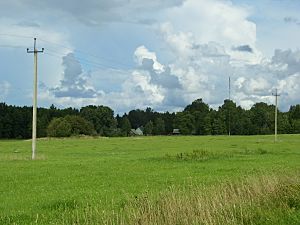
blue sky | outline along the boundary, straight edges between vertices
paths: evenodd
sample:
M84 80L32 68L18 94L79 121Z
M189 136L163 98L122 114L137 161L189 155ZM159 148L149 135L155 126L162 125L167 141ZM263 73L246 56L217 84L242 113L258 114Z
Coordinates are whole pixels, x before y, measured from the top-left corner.
M91 104L111 106L118 114L132 109L150 107L159 111L177 111L197 98L201 98L215 108L222 104L224 99L228 97L228 75L232 78L232 99L247 109L257 102L273 103L274 99L271 94L277 87L281 94L279 105L281 110L288 110L289 105L300 104L300 15L300 2L296 0L167 0L115 0L57 1L10 0L12 1L0 1L0 101L16 105L31 105L33 81L33 54L26 54L26 48L33 46L33 37L37 38L39 47L45 47L45 53L39 55L39 85L38 106L49 107L52 103L58 107L79 107Z

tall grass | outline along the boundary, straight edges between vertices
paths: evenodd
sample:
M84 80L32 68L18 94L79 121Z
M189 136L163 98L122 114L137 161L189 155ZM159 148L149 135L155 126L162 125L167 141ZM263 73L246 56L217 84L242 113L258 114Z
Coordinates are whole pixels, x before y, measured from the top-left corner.
M84 207L77 207L72 203L72 209L61 207L64 208L51 224L81 224L88 225L92 224L145 225L194 225L205 224L209 225L228 224L232 225L255 224L300 224L300 177L295 175L291 176L284 176L266 175L264 176L254 177L233 183L228 182L213 186L196 186L192 185L181 188L171 187L157 195L152 193L148 193L130 198L119 211L107 211L102 209L101 205L87 205ZM43 218L36 220L36 224L43 224Z
M145 195L130 203L125 210L125 214L129 216L127 221L122 224L133 224L146 225L155 224L159 225L184 224L209 224L213 225L218 224L300 224L300 181L299 177L290 177L262 176L258 178L249 178L244 181L233 183L229 182L215 187L194 187L181 189L171 188L167 191L160 194L158 198L152 199Z

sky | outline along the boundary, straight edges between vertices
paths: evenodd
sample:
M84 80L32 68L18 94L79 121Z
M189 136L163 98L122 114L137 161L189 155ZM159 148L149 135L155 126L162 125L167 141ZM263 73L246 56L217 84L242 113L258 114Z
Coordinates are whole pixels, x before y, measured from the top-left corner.
M45 52L38 55L38 107L48 107L52 104L59 108L74 107L78 108L88 105L103 105L111 107L116 113L123 113L135 109L143 109L150 107L157 111L179 111L196 99L201 98L213 108L217 108L229 97L228 86L229 75L231 79L231 99L244 108L248 109L258 102L274 103L275 99L272 95L277 87L279 95L279 109L286 112L291 105L300 104L300 1L296 0L120 0L39 0L0 0L0 102L15 105L32 105L33 81L33 55L26 52L27 48L33 49L33 38L36 37L38 49L45 48Z

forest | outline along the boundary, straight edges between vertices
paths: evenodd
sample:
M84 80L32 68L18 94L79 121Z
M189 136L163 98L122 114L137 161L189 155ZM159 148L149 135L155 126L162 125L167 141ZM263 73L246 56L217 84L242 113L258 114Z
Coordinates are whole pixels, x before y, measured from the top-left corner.
M38 137L64 137L80 135L89 135L115 137L118 136L127 136L131 135L131 129L141 128L144 135L171 135L174 129L179 129L181 135L224 135L230 133L232 135L261 135L274 133L274 128L275 106L262 102L254 104L249 110L244 109L231 100L225 100L223 104L217 110L211 108L201 99L197 99L185 107L183 111L177 112L157 112L150 108L142 109L134 109L123 115L114 115L114 110L106 106L97 106L91 105L80 108L81 109L71 108L60 109L52 105L48 108L38 108L37 129L37 133ZM8 105L5 103L0 103L0 139L26 139L31 138L32 114L32 107L22 106L24 107ZM300 133L300 104L290 106L289 111L285 112L278 111L278 134L285 134Z

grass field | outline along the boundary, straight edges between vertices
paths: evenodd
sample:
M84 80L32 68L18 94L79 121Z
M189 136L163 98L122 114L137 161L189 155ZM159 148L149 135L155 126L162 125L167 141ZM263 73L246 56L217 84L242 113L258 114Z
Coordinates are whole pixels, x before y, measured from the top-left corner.
M43 139L38 141L37 161L30 161L31 142L22 140L0 140L0 224L300 224L300 135L280 135L278 143L274 143L272 136L249 136L245 137L235 136L184 136L152 137Z

